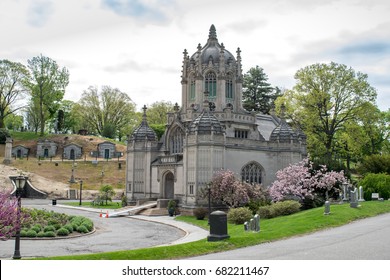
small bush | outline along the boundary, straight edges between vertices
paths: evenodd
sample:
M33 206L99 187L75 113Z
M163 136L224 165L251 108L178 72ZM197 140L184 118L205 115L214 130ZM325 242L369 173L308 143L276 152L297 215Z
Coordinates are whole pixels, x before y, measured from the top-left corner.
M20 232L20 236L23 237L27 237L27 230L21 230Z
M88 233L89 232L87 228L83 225L81 225L77 227L76 231L80 233Z
M56 235L57 234L53 231L48 231L44 233L44 237L55 237Z
M269 219L275 217L275 213L273 207L272 209L271 205L267 205L269 206L265 206L259 207L258 212L260 218Z
M57 235L60 236L67 236L69 235L69 231L64 227L61 227L61 228L57 230Z
M37 237L37 233L33 230L31 229L27 231L26 236L27 237L33 238Z
M230 209L227 215L227 218L229 222L237 225L239 224L243 224L247 221L251 219L253 217L252 212L249 208L243 207L239 207L241 208L234 208Z
M54 226L51 225L49 226L44 227L44 230L42 231L46 232L53 231L54 232L56 230Z
M287 200L287 201L278 202L272 205L273 208L276 216L281 216L288 215L296 213L300 211L301 204L299 202L291 200Z
M63 227L67 229L69 232L70 233L74 232L73 231L73 226L72 225L68 223L69 224L64 225Z
M286 200L288 201L277 202L268 206L266 206L260 207L258 213L261 218L269 219L272 218L279 216L288 215L299 212L300 210L301 205L299 202L291 200Z
M85 221L80 225L85 227L86 227L86 228L88 231L89 232L93 230L93 223L89 221Z
M42 231L38 233L37 232L37 237L45 237L46 233Z
M39 233L42 229L42 228L40 224L37 224L35 225L30 229L33 230L37 233Z
M199 208L194 209L193 214L194 212L194 216L198 219L196 220L202 220L208 215L208 211L207 209L203 207L199 207Z

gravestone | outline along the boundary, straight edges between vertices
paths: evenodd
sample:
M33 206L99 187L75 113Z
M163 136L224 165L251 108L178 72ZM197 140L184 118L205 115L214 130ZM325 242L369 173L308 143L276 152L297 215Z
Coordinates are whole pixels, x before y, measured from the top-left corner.
M225 212L221 211L215 211L210 214L209 220L210 226L210 233L207 238L208 241L218 241L229 238L231 237L228 235L227 226L227 215Z
M355 208L359 207L358 206L357 195L357 188L354 189L354 190L350 192L350 207Z
M260 217L257 213L254 217L254 221L255 225L254 230L255 232L259 232L260 230Z
M330 203L331 202L327 201L325 203L325 208L324 215L329 215L330 213Z
M372 200L379 200L379 193L372 193L371 196Z
M361 185L359 188L359 200L357 201L365 201L363 192L363 188Z
M8 137L6 137L5 148L5 153L3 163L6 164L10 164L12 161L12 138Z
M249 223L250 227L249 227L251 232L252 231L254 230L254 219L252 219L254 218L250 219Z
M248 222L245 222L244 225L244 230L247 231L249 230L249 227Z

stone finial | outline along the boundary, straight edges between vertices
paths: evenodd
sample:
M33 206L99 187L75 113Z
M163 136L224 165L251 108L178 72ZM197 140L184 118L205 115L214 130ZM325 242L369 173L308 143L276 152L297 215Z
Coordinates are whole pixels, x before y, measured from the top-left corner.
M209 39L217 39L216 29L214 25L215 24L212 24L209 30Z

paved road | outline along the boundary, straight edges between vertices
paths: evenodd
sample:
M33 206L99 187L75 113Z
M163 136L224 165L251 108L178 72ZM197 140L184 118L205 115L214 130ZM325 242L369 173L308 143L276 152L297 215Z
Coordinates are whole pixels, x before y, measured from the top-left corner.
M186 232L175 226L137 219L125 217L109 218L100 218L98 213L94 212L82 211L76 209L64 208L57 206L51 206L48 200L33 200L23 199L23 207L29 207L42 208L72 215L81 215L89 218L93 221L96 228L96 232L90 235L74 238L51 240L21 240L21 254L23 258L82 254L111 251L126 250L156 246L173 242L179 240L185 236ZM0 241L0 259L8 259L12 257L14 250L15 240L8 240L6 241Z
M226 252L201 256L190 259L213 260L315 260L390 260L390 214L385 214L375 217L357 221L347 225L302 236L235 250Z

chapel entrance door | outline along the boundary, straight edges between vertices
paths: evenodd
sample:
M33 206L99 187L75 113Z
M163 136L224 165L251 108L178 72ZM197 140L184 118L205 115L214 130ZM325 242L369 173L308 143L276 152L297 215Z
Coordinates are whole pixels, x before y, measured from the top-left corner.
M166 199L173 199L174 197L174 176L172 172L168 172L165 176L164 181L164 195Z

